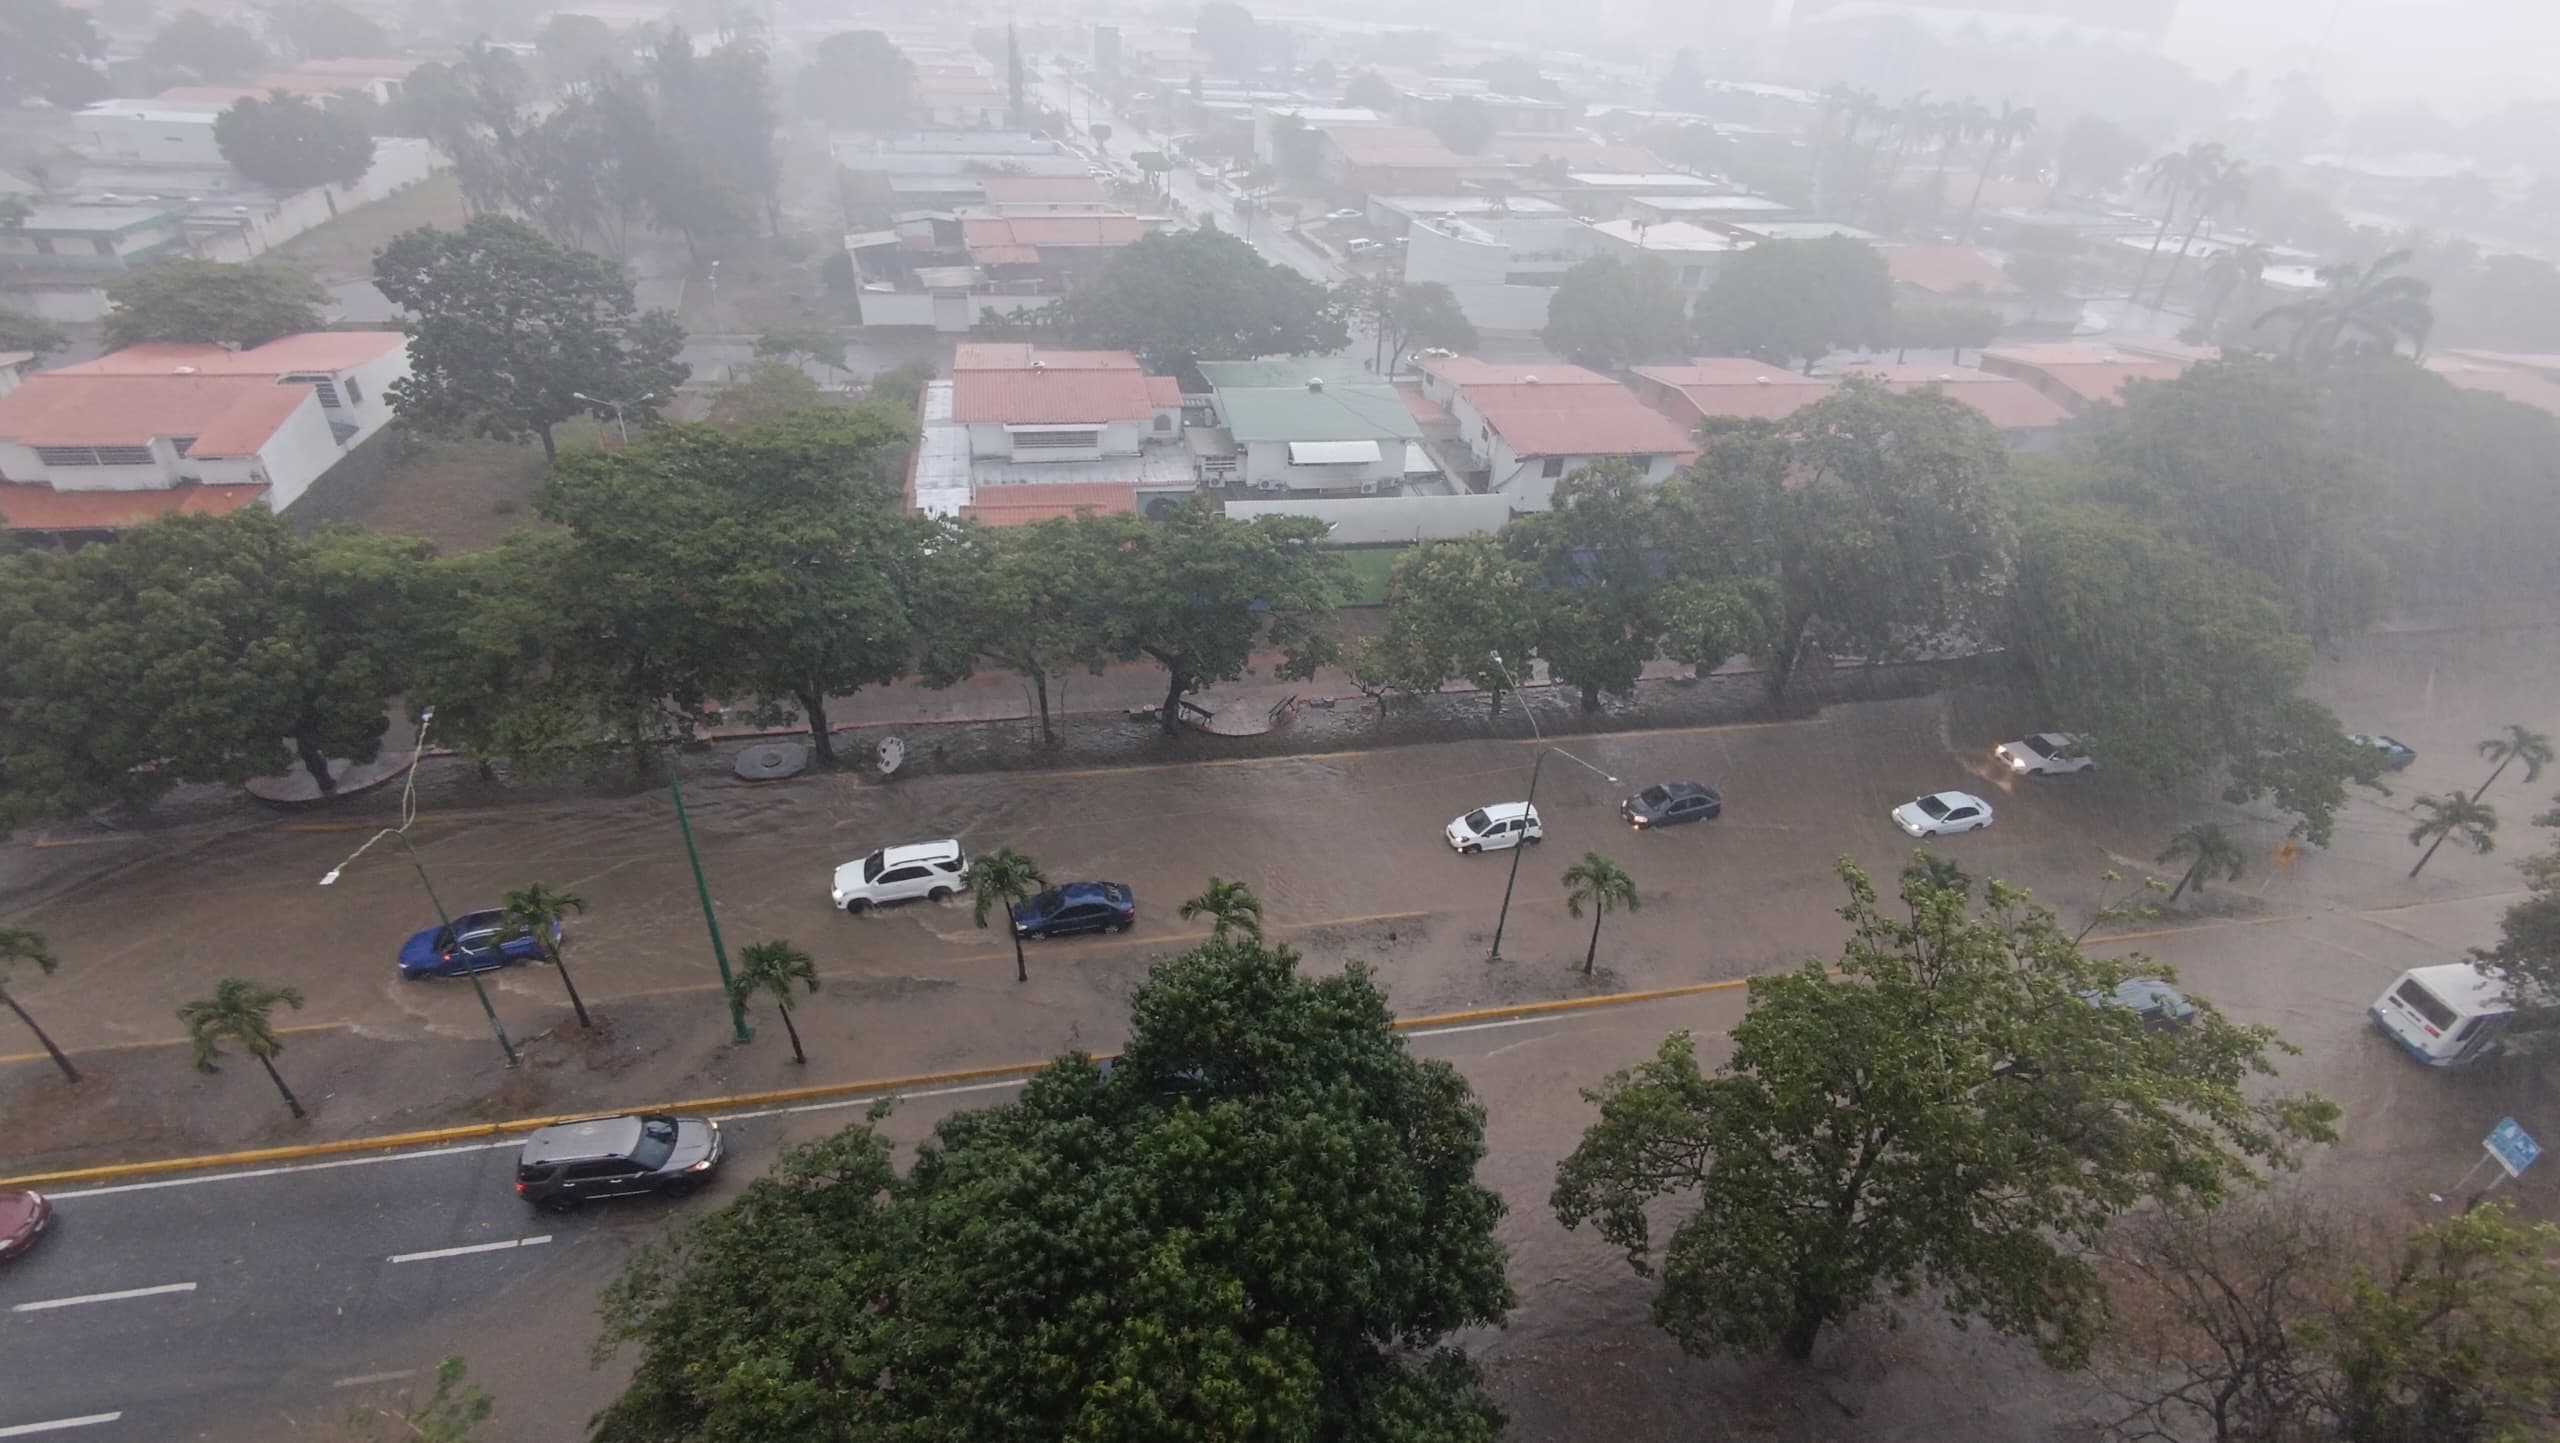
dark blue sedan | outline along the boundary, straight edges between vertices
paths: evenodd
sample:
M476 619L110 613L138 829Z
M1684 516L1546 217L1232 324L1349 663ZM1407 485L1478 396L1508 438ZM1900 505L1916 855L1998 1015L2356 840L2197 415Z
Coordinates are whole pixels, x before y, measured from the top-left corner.
M1136 907L1134 891L1124 884L1105 882L1075 882L1048 889L1009 909L1014 928L1019 937L1040 938L1104 931L1123 932L1135 923Z
M452 977L538 959L544 954L538 940L528 932L511 935L502 910L484 910L457 916L450 927L436 926L416 933L401 947L398 966L404 980L428 976ZM556 920L551 927L551 943L556 946L564 933Z

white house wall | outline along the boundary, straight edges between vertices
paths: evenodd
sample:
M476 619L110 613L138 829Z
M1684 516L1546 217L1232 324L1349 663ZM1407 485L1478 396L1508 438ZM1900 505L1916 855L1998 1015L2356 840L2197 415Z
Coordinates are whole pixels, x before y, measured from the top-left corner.
M411 373L407 347L403 345L337 376L341 404L337 417L357 426L356 434L347 444L352 447L371 436L394 418L388 395L391 386ZM352 378L362 399L350 400L347 382Z
M314 392L295 410L259 450L257 458L264 479L271 488L267 500L271 509L282 512L301 496L315 480L345 454L337 442Z
M1241 472L1245 484L1262 488L1295 491L1341 491L1368 485L1398 485L1402 483L1403 442L1379 442L1379 461L1353 465L1296 466L1288 460L1289 441L1268 441L1244 443Z

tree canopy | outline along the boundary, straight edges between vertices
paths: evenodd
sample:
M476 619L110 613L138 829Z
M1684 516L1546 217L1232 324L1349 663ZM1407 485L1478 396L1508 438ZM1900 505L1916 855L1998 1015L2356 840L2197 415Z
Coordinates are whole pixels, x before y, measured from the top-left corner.
M323 107L304 97L277 91L266 100L245 96L216 117L215 138L225 160L250 179L280 191L296 191L322 184L351 185L360 180L371 165L376 145L363 117L350 109Z
M1811 365L1830 351L1845 347L1878 347L1895 341L1893 284L1881 253L1864 241L1841 235L1815 239L1769 241L1727 257L1697 305L1696 334L1699 347L1707 353L1758 357L1779 364Z
M395 49L383 28L369 17L333 0L283 0L269 11L272 24L295 54L306 61L354 56L374 57L395 54Z
M1159 716L1164 731L1176 729L1181 698L1201 687L1243 675L1258 647L1281 654L1276 676L1303 680L1338 654L1332 623L1342 584L1339 560L1312 544L1325 535L1325 523L1310 517L1265 517L1235 521L1201 501L1166 509L1156 520L1122 519L1113 560L1099 577L1111 646L1122 659L1152 658L1167 671L1167 693Z
M519 220L483 213L458 232L421 228L396 235L375 260L375 280L386 296L412 312L411 374L391 387L392 402L403 419L425 431L542 441L547 454L556 454L553 426L580 413L609 415L608 402L620 402L627 417L647 418L670 397L687 372L678 357L684 335L670 312L637 312L630 283L619 266L597 255L561 248Z
M818 42L805 68L795 77L793 93L796 108L809 119L853 129L895 129L906 125L914 84L914 66L905 53L880 31L866 30L833 33Z
M1471 95L1460 95L1443 100L1434 105L1427 117L1428 128L1451 150L1461 155L1477 155L1494 139L1497 127L1491 112L1482 99Z
M1751 1009L1732 1034L1732 1059L1710 1076L1686 1032L1670 1037L1657 1057L1586 1095L1601 1115L1560 1168L1552 1205L1567 1227L1591 1223L1642 1272L1660 1271L1654 1318L1689 1352L1811 1354L1821 1332L1885 1294L1933 1288L1948 1315L2029 1340L2058 1366L2082 1364L2104 1325L2103 1294L2090 1255L2115 1219L2144 1199L2209 1204L2332 1135L2337 1106L2315 1097L2251 1100L2252 1084L2286 1048L2268 1029L2231 1024L2203 1000L2187 1026L2162 1032L2104 997L2145 962L2087 959L2050 914L1994 880L1978 913L1965 892L1915 868L1902 882L1906 917L1888 914L1864 873L1842 860L1852 934L1834 976L1819 963L1751 982ZM1678 1202L1678 1219L1657 1248L1653 1222L1666 1199Z
M191 9L182 11L168 20L143 47L143 59L155 68L183 73L203 85L234 84L248 80L268 68L269 57L263 45L246 29Z
M73 109L104 96L109 86L100 68L105 46L90 15L54 0L12 0L0 8L0 94L40 97L59 109Z
M1238 931L1155 968L1134 999L1131 1042L1107 1072L1073 1054L1031 1081L1018 1101L944 1120L902 1176L875 1120L794 1150L727 1207L644 1249L605 1297L605 1346L638 1349L631 1385L594 1423L596 1443L682 1438L889 1436L1049 1443L1066 1437L1262 1440L1353 1437L1393 1443L1492 1443L1502 1426L1471 1361L1443 1343L1455 1329L1499 1321L1513 1302L1495 1229L1503 1204L1473 1178L1484 1151L1482 1114L1453 1068L1409 1056L1366 972L1302 978L1295 955Z
M1348 332L1335 301L1321 286L1287 267L1265 261L1242 239L1217 231L1195 230L1171 234L1151 233L1117 251L1107 265L1054 304L1056 325L1073 346L1134 351L1152 372L1182 374L1188 388L1200 385L1194 366L1200 361L1333 352L1348 344Z
M118 348L152 341L211 344L248 349L283 335L319 330L326 293L307 271L277 262L240 264L196 259L172 259L129 271L110 282L102 337L109 346Z
M1548 346L1581 364L1607 370L1676 357L1686 346L1685 304L1662 261L1648 254L1632 259L1604 255L1580 262L1565 273L1552 295L1542 338Z

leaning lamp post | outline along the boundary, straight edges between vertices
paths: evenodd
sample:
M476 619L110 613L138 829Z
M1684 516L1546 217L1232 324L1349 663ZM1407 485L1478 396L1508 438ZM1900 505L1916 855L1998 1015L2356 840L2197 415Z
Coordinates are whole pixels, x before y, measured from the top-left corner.
M424 757L426 733L435 713L433 707L423 709L408 777L403 788L400 825L380 830L318 880L322 887L334 885L348 867L384 838L396 838L403 848L447 935L453 933L453 924L408 833L415 819L416 772ZM477 968L465 968L465 973L510 1069L519 1065L519 1059L482 983Z
M1533 766L1525 806L1534 812L1534 800L1545 757L1550 752L1572 761L1615 785L1620 778L1559 747L1545 744L1532 707L1524 695L1520 708L1528 718L1538 747L1533 758ZM1525 839L1515 843L1500 910L1488 958L1489 963L1502 960L1500 948L1507 923L1508 909L1513 898L1521 857L1527 845ZM1488 654L1514 693L1521 689L1498 651Z

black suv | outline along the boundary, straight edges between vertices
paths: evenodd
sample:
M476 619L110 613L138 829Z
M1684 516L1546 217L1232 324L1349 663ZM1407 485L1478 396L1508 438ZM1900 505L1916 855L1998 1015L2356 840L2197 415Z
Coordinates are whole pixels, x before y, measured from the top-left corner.
M644 1114L586 1120L541 1128L527 1139L520 1154L515 1190L530 1203L547 1210L562 1211L592 1199L649 1193L683 1196L696 1191L716 1169L725 1150L717 1122L659 1114Z

